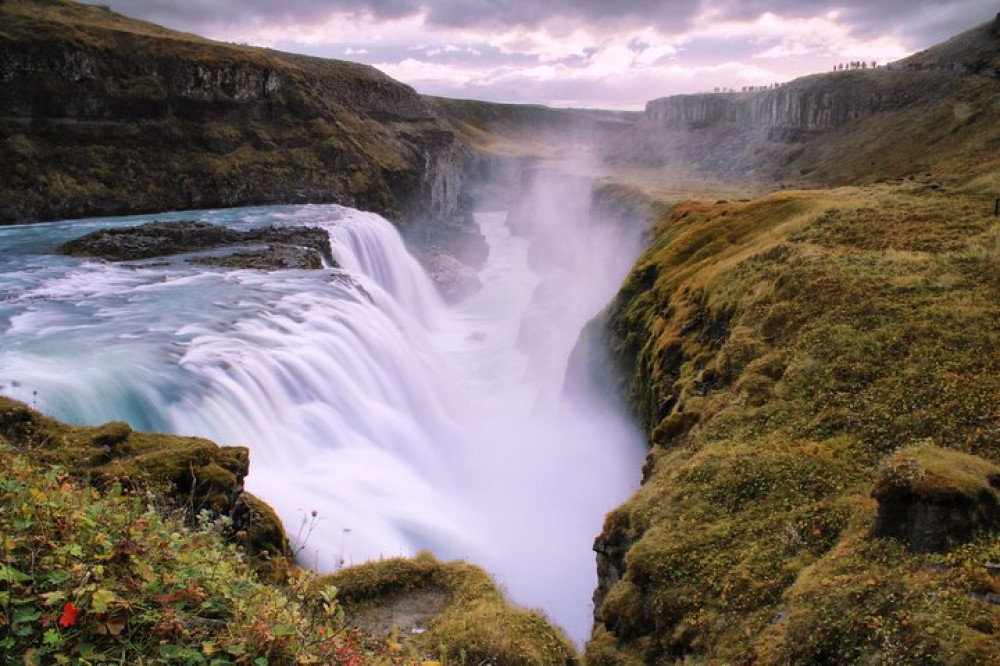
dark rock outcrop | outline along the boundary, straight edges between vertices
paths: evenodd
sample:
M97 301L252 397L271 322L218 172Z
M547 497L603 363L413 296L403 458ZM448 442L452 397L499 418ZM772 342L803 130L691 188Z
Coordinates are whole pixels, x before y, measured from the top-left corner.
M894 77L887 72L856 70L832 76L823 75L808 77L775 89L751 93L679 95L655 100L647 103L646 118L668 127L698 129L725 123L737 123L746 127L757 126L790 134L822 131L836 127L873 113L906 104L912 100L912 91L896 88Z
M139 226L123 228L98 230L66 243L60 248L60 252L72 256L94 257L110 261L132 261L167 256L239 243L243 241L243 234L235 230L203 222L189 221L174 222L152 222Z
M628 513L616 510L608 515L601 533L595 540L593 549L596 554L598 578L598 585L593 594L594 610L594 618L596 622L603 622L604 602L612 588L620 582L626 571L626 556L629 549L634 544L636 536L630 528Z
M237 247L259 244L263 246L219 256L192 258L193 263L234 268L249 268L265 270L290 269L318 269L323 267L325 261L329 265L335 265L326 231L310 227L270 227L244 232L203 222L191 221L174 222L152 222L136 227L99 230L65 243L60 249L62 253L74 256L94 257L110 261L131 261L168 256L222 247Z
M202 265L236 269L272 270L319 269L323 267L322 254L318 251L311 248L291 245L275 244L260 248L220 256L196 257L188 260L192 263Z
M968 541L984 531L1000 531L1000 468L985 459L925 444L920 444L897 452L883 469L872 493L878 504L877 520L872 530L873 536L897 538L906 542L917 552L944 551Z

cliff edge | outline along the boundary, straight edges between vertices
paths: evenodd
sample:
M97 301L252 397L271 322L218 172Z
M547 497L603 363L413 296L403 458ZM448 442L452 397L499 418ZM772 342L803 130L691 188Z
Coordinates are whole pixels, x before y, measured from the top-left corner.
M403 223L426 219L445 220L463 215L458 204L460 143L415 91L368 66L216 42L117 15L105 8L62 0L10 0L0 4L0 158L0 224L95 215L126 214L176 209L283 203L333 202L378 212Z
M1000 41L996 21L979 26L937 46L903 60L873 69L851 70L812 75L764 91L678 95L649 101L643 118L607 151L606 160L615 165L673 168L696 176L785 185L828 185L869 182L900 177L932 166L957 162L984 151L996 137L996 96L1000 90Z

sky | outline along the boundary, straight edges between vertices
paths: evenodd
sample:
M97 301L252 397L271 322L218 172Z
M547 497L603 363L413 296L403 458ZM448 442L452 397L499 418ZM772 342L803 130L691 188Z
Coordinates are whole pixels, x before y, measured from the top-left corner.
M838 63L860 60L884 62L898 59L993 18L999 8L996 0L95 0L124 14L215 39L370 64L426 94L504 102L640 110L647 100L667 95L783 82L802 75L829 70Z

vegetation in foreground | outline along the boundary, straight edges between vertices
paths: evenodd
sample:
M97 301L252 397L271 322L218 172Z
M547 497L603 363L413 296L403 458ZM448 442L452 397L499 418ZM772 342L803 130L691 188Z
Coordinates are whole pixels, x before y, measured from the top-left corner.
M660 217L654 239L607 313L616 362L627 370L623 387L650 435L652 446L639 493L609 516L597 546L603 579L596 631L587 649L588 664L987 664L1000 662L1000 538L997 534L1000 440L1000 220L993 216L992 173L945 186L928 178L856 188L775 194L753 201L677 205ZM935 537L925 542L913 537L923 530Z
M265 503L241 489L249 465L245 448L220 447L204 439L136 432L121 422L97 427L73 426L45 417L21 402L0 397L0 663L35 664L346 664L414 665L430 658L449 664L576 663L574 646L539 613L513 607L485 572L465 563L440 563L428 554L365 565L324 578L293 565L285 533L277 516ZM416 594L424 600L417 618L427 633L404 635L415 626L396 614L401 595Z
M128 491L118 484L103 491L82 484L61 467L39 467L5 443L0 451L0 531L4 535L0 574L0 651L4 663L45 664L57 663L180 664L334 664L389 663L389 659L365 647L357 631L349 627L332 586L316 591L315 576L296 568L281 586L261 581L236 545L223 538L232 521L212 519L206 510L192 526L184 514L163 506L163 495L149 490Z

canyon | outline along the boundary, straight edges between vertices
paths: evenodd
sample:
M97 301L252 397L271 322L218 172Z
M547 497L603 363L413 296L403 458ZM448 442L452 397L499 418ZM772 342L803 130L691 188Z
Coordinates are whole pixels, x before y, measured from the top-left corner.
M167 482L172 500L231 516L257 575L288 586L291 559L329 574L349 616L378 645L401 643L421 659L524 663L651 664L994 663L1000 631L998 552L997 224L992 208L1000 195L1000 17L892 66L813 75L765 91L674 96L651 100L643 113L558 109L425 97L370 67L206 40L67 1L0 3L0 160L0 223L5 244L4 382L15 400L0 401L0 441L103 489L122 480ZM251 235L268 223L309 227L331 245L312 247L301 273L273 263L138 266L49 259L57 245L95 229L200 220ZM545 606L549 617L511 605L485 572L444 558L474 559L520 603ZM117 367L111 357L122 340L148 378ZM27 406L40 397L68 426ZM578 599L581 578L594 590L592 609ZM318 528L302 511L323 497ZM240 449L146 430L205 436ZM80 352L95 340L105 341L99 354ZM141 309L157 293L161 311Z

